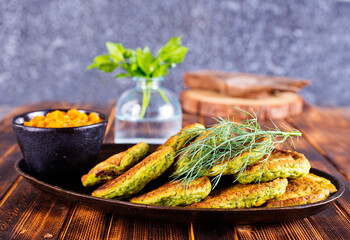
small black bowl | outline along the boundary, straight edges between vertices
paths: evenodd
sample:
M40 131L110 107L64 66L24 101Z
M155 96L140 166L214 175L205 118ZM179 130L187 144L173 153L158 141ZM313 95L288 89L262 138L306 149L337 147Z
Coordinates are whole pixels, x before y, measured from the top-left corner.
M77 110L87 114L91 112L97 113L102 120L100 123L78 127L58 128L47 128L31 127L23 125L24 122L32 119L36 116L45 116L46 114L55 110L59 110L67 112L70 109L55 109L53 110L44 110L29 112L17 116L12 119L12 126L22 153L26 164L35 175L47 179L65 178L66 180L79 177L93 167L97 160L97 157L103 141L108 120L107 116L99 112L83 110Z

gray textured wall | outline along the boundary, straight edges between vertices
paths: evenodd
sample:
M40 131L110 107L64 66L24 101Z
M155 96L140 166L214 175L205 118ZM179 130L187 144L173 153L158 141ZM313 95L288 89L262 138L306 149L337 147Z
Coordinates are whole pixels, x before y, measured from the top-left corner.
M180 64L166 79L164 84L179 94L182 88L182 73L187 70L204 69L214 69L289 76L294 77L312 79L314 83L301 92L310 103L324 105L350 105L350 5L344 1L308 0L263 1L253 0L229 1L222 0L218 1L172 0L156 1L134 0L130 1L86 0L13 0L0 2L0 104L14 105L43 100L92 101L103 103L116 97L133 83L126 79L114 80L112 76L95 70L85 71L85 67L92 61L93 57L106 52L105 41L123 42L124 46L132 48L147 45L156 50L172 36L183 35L183 42L190 50L184 63Z

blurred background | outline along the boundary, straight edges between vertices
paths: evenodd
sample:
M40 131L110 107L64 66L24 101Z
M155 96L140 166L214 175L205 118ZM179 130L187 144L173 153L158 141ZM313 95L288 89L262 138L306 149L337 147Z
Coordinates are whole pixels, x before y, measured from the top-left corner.
M42 1L38 0L12 0L0 2L0 105L13 107L18 105L45 100L62 100L72 102L95 102L103 104L119 97L122 92L135 84L129 79L114 79L112 74L108 74L95 70L85 71L96 55L107 53L105 46L106 41L120 42L129 48L148 45L154 52L172 36L183 35L183 44L189 48L186 59L165 78L164 85L178 94L182 89L183 72L192 70L211 69L286 76L312 80L312 84L306 87L301 93L308 102L317 105L350 106L350 26L350 2L331 0L304 0L267 1L250 0L230 1L220 0L214 1L172 0L152 1L136 0L128 1L94 0L87 1L79 0Z

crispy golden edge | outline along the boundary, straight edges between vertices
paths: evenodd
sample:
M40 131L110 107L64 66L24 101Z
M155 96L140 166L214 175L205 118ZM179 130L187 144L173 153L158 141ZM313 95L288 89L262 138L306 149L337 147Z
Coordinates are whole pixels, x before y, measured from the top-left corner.
M92 196L106 195L109 191L125 181L126 180L136 175L139 170L148 165L152 165L157 162L158 158L165 154L173 153L175 155L174 149L171 147L165 147L160 150L153 153L137 164L121 175L114 179L106 183L97 189L92 193Z
M109 163L110 164L117 165L119 166L121 164L122 160L129 151L131 149L127 149L129 150L119 153L121 154L116 154L106 159L105 162Z
M202 190L209 190L207 194L207 195L210 193L211 187L211 183L208 177L202 177L196 179L191 182L184 188L180 181L168 182L156 189L144 194L134 197L130 199L130 202L135 203L142 203L151 204L152 200L159 198L157 197L165 198L169 197L182 195L183 196L189 195L194 192L196 192ZM206 197L206 196L203 196L203 198Z
M108 181L118 176L124 172L130 167L127 162L124 162L126 157L130 158L130 154L137 150L143 149L147 153L149 148L148 144L144 142L141 142L131 147L127 150L113 155L105 160L106 161L101 162L94 167L86 174L81 177L81 181L84 186L90 186ZM104 172L108 172L105 175ZM140 157L143 158L144 156Z
M287 199L279 201L280 200L271 200L267 202L266 207L281 207L292 206L303 205L316 202L321 201L329 197L329 191L325 190L319 190L317 193L310 195L303 196L295 198Z
M285 194L274 200L268 200L266 206L269 207L279 207L292 206L303 205L316 202L321 201L329 197L331 193L335 193L337 190L336 188L329 180L311 173L306 176L301 178L290 180L286 190ZM294 193L299 193L298 189L305 189L306 187L310 193L302 193L306 195L296 197L286 198L289 194Z
M261 195L271 192L271 190L275 190L280 188L284 191L288 184L288 180L284 178L280 178L282 179L277 179L273 181L265 183L249 184L241 184L239 183L229 187L219 190L213 192L206 198L203 201L189 205L186 207L197 208L224 208L221 204L226 204L237 201L244 202L253 199L258 200L254 206L260 206L265 203L269 199L261 199Z
M238 177L238 174L234 175L241 184L248 184L259 180L265 182L274 180L274 179L283 177L290 178L296 178L304 176L309 173L311 166L309 162L306 157L302 154L294 151L286 150L282 150L274 149L267 161L262 160L248 166L246 170ZM287 158L291 155L291 159ZM289 170L291 171L286 171L286 169Z
M91 185L88 181L91 179L89 178L94 178L102 171L101 169L107 168L111 165L109 164L115 165L120 164L120 163L122 159L125 155L125 152L120 152L122 153L118 153L110 157L106 160L102 162L101 162L94 167L86 174L81 177L81 181L84 187L85 186L91 186ZM112 178L111 176L100 176L100 180L95 183L98 183L102 181L106 181Z
M157 151L165 147L170 146L172 147L177 151L182 148L187 141L191 136L193 134L189 134L188 138L187 136L186 138L185 134L188 133L188 130L194 130L199 129L197 130L205 129L205 126L199 123L196 123L185 126L180 132L179 132L171 137L163 144L159 146L156 150Z

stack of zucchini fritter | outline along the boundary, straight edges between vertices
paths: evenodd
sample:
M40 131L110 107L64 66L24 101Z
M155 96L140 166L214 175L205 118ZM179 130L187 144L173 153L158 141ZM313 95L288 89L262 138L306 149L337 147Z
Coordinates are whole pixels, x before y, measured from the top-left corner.
M300 205L320 201L327 198L330 194L337 191L333 184L328 180L310 173L310 164L303 154L282 150L274 150L266 161L255 159L249 163L244 172L236 172L237 167L234 163L240 161L230 161L234 164L227 165L225 171L219 174L230 175L239 182L213 191L210 179L220 172L215 167L204 176L191 181L189 185L183 186L177 181L170 181L159 187L143 194L137 195L149 182L159 177L164 173L175 172L186 163L186 159L181 155L176 158L176 153L187 144L188 140L193 137L196 133L201 132L205 129L203 125L196 123L186 127L163 144L153 153L147 156L149 147L146 143L139 143L126 151L115 155L97 165L81 178L82 184L87 187L102 183L106 183L93 191L92 196L111 199L124 199L134 203L167 206L185 206L195 208L247 208L265 205L267 207L276 207ZM177 165L172 164L177 161Z

